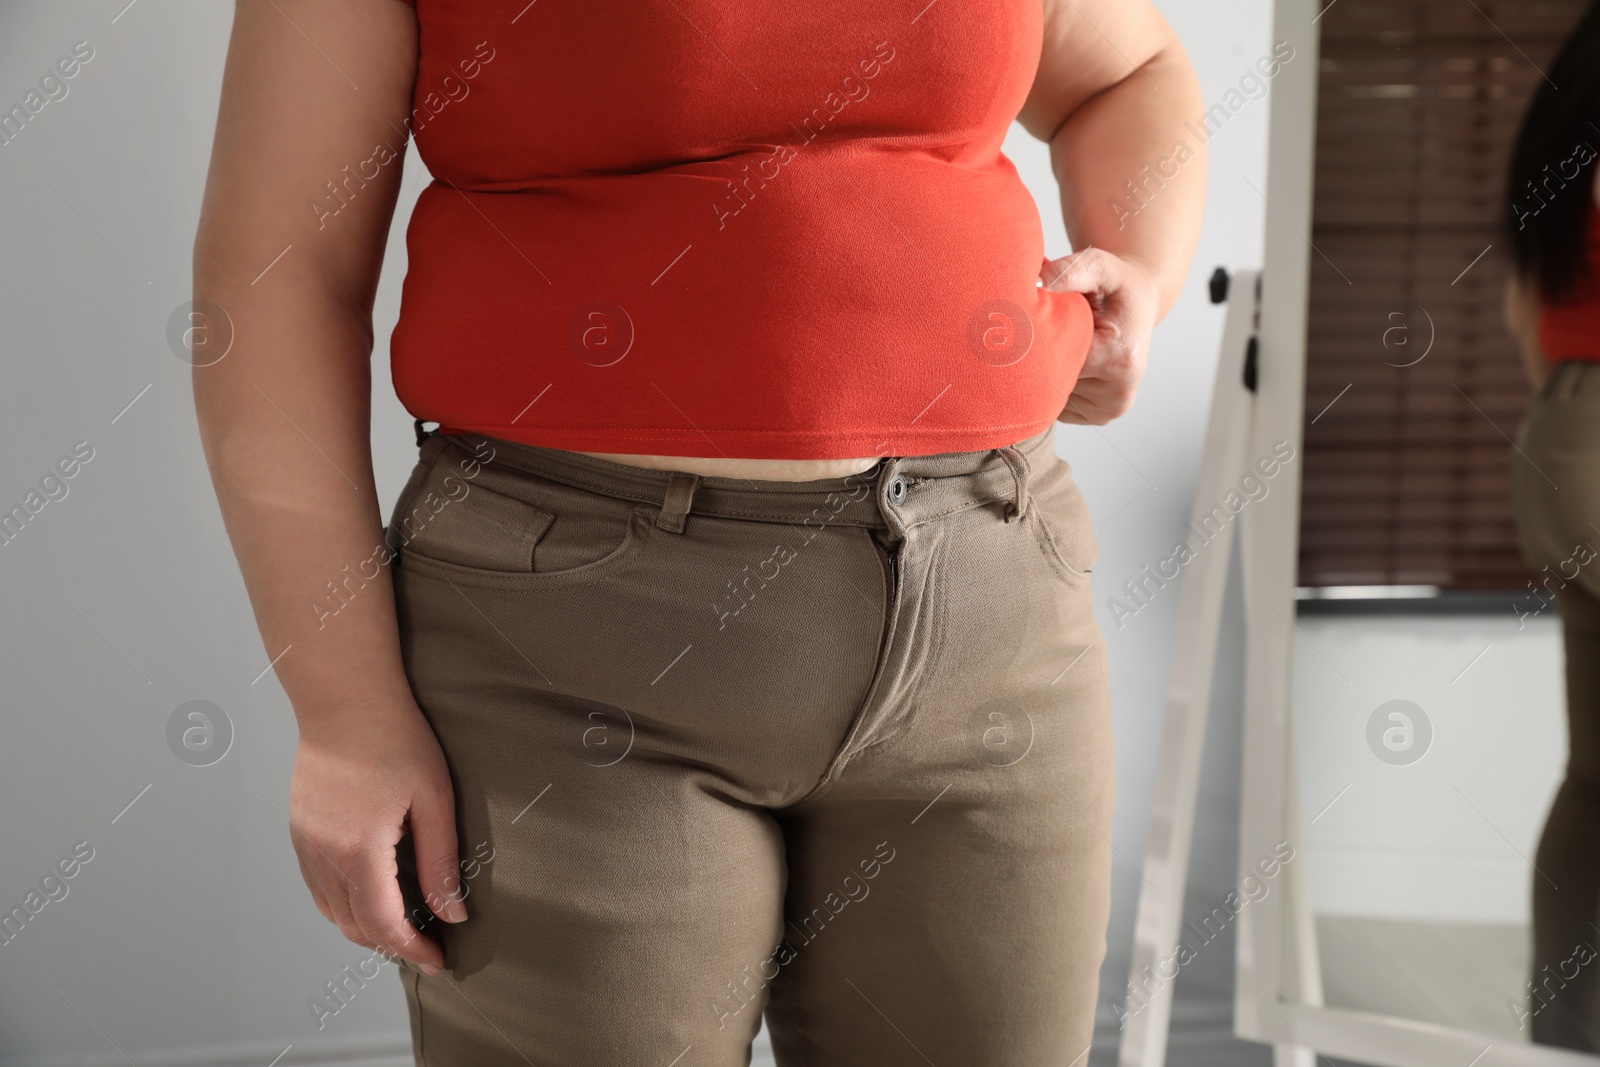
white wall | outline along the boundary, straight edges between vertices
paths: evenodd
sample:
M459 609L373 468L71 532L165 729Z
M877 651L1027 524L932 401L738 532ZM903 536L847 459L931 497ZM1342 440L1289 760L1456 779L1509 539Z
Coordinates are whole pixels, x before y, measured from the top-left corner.
M187 369L166 344L168 316L188 297L189 261L232 11L222 0L10 0L0 8L0 106L9 107L76 41L88 40L96 55L0 156L0 316L6 348L0 404L7 446L0 454L0 505L15 503L78 441L89 440L95 455L13 543L0 547L0 664L7 743L0 745L0 911L20 903L51 866L86 839L95 856L10 944L0 944L0 1063L229 1063L308 1062L410 1062L399 988L381 979L318 1032L306 1000L365 955L319 916L301 884L283 819L295 737L290 709L267 665L213 497L195 431ZM1095 581L1103 599L1169 547L1187 517L1223 312L1205 302L1204 280L1214 265L1258 265L1263 216L1262 188L1266 102L1246 105L1212 143L1213 180L1204 235L1188 290L1156 337L1149 376L1134 413L1107 429L1064 428L1059 438L1095 513L1102 550ZM1176 601L1172 590L1120 629L1103 613L1111 649L1118 726L1120 797L1113 837L1120 853L1101 1016L1122 992ZM1162 5L1189 46L1211 103L1271 47L1266 0L1180 5ZM414 457L409 419L387 390L384 344L397 312L406 214L425 174L412 161L376 311L374 442L381 493L392 499ZM1229 734L1217 737L1192 895L1208 905L1228 892L1233 872ZM232 750L214 767L187 766L167 749L166 723L180 703L212 700L233 723ZM1227 1029L1230 963L1225 948L1187 970L1179 986L1179 1023L1210 1038ZM1041 203L1052 257L1067 252L1045 148L1017 130L1007 146ZM1237 672L1225 663L1217 683L1223 721L1238 704ZM1094 1054L1103 1063L1116 1034L1111 1023Z
M410 1063L403 1002L392 979L368 989L318 1033L307 1001L342 968L367 956L320 917L300 881L284 818L295 737L290 709L267 664L209 484L195 426L187 367L167 347L167 318L189 295L190 258L232 8L218 0L138 0L68 3L20 0L0 6L0 98L8 108L76 41L88 40L95 56L0 154L0 317L6 351L0 400L6 446L0 456L0 502L15 504L76 441L89 440L95 456L0 555L0 662L7 741L0 749L0 910L10 910L77 840L91 843L95 856L0 954L0 1058L9 1063L245 1063L265 1065L292 1043L285 1065L314 1050L376 1049ZM180 703L208 699L224 709L236 734L227 757L212 767L186 766L167 748L166 721ZM412 435L404 411L386 396L376 410L380 482L388 496L399 491ZM393 322L402 262L397 260L379 299L380 337Z

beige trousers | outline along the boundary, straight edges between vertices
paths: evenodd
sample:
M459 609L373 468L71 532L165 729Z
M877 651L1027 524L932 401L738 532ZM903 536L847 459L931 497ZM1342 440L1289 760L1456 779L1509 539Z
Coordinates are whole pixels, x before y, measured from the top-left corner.
M1106 658L1087 573L1098 552L1084 502L1048 431L1008 449L884 460L864 474L815 482L752 482L650 470L472 435L429 437L390 526L404 658L413 688L441 743L454 777L468 922L425 925L445 946L446 971L433 979L402 965L418 1064L434 1067L744 1067L764 1013L779 1064L789 1067L1065 1067L1086 1064L1108 913L1113 754ZM420 905L406 846L401 881Z
M1514 508L1524 558L1539 573L1534 587L1513 606L1520 617L1559 612L1563 633L1569 752L1565 775L1555 797L1535 854L1532 887L1534 947L1525 1013L1517 1018L1537 1042L1591 1052L1600 1051L1600 945L1600 772L1600 363L1574 360L1559 364L1530 405L1518 431L1511 472Z

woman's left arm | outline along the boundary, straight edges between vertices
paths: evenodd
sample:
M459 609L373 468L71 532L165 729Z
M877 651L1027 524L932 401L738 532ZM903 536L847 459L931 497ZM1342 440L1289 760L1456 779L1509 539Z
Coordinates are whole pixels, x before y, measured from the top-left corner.
M1207 146L1192 127L1204 125L1204 103L1194 69L1170 25L1148 0L1045 0L1043 48L1035 83L1017 120L1031 133L1050 144L1053 169L1060 187L1066 228L1075 253L1044 265L1042 276L1048 289L1085 293L1095 310L1094 346L1060 420L1101 425L1127 412L1142 376L1153 326L1176 302L1198 242L1207 178Z

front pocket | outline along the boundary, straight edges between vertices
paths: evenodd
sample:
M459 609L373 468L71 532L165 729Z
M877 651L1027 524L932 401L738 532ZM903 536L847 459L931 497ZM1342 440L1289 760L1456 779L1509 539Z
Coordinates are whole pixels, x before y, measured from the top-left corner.
M571 568L552 572L497 570L468 565L419 552L409 545L401 549L397 562L403 573L447 581L457 585L506 590L571 587L601 580L625 571L637 561L654 530L655 511L641 505L633 509L620 544L599 559Z
M1040 549L1052 567L1064 578L1070 581L1074 581L1086 578L1091 567L1076 562L1063 552L1058 540L1052 532L1050 527L1040 516L1036 500L1034 507L1030 508L1025 520L1034 531L1035 537Z
M1041 548L1053 564L1069 578L1082 578L1090 572L1099 552L1087 504L1071 477L1069 466L1052 453L1029 476L1030 503L1026 519L1034 529Z
M610 571L636 551L644 536L637 520L639 511L654 512L633 503L484 462L447 463L448 448L414 478L391 523L392 545L404 568L464 582L505 579L514 587L553 582L568 575L585 582Z
M424 492L408 518L412 535L405 547L406 552L472 568L503 572L526 573L534 570L534 549L556 518L553 514L530 503L487 487L455 478L459 493Z

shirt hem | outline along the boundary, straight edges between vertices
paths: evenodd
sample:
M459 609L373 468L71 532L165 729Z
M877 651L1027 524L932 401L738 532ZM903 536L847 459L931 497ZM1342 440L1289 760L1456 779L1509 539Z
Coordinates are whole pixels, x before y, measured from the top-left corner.
M986 450L1011 446L1043 432L1057 420L1050 418L963 430L889 428L796 430L711 430L704 432L675 428L599 430L591 428L556 428L477 423L466 427L441 422L439 432L448 435L468 433L529 445L571 451L639 455L659 455L704 458L815 460L868 458L887 455L910 456Z

